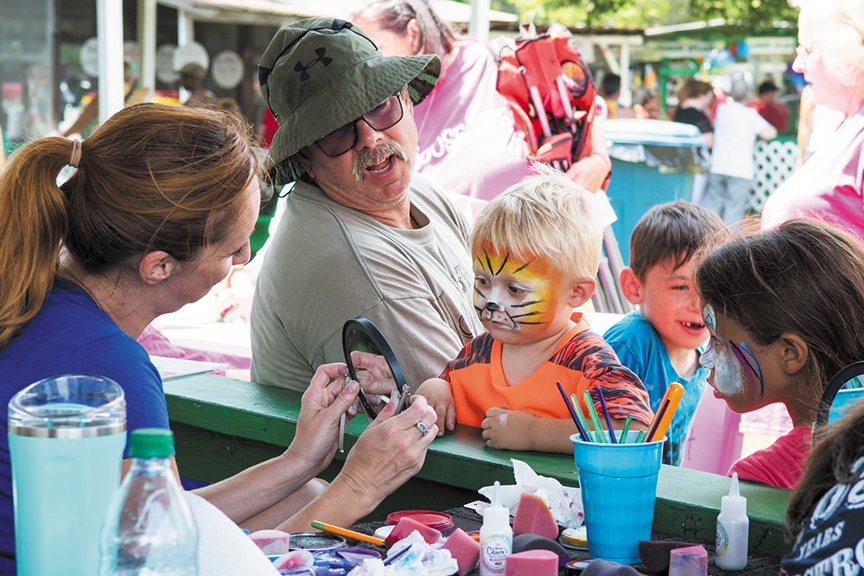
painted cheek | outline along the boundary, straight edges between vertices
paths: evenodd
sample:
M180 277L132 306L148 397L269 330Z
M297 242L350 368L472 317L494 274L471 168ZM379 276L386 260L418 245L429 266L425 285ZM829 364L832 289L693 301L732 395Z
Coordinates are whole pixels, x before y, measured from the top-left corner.
M713 385L719 392L725 396L732 396L737 395L743 392L744 388L743 374L739 364L734 358L729 351L725 349L715 350L714 374Z

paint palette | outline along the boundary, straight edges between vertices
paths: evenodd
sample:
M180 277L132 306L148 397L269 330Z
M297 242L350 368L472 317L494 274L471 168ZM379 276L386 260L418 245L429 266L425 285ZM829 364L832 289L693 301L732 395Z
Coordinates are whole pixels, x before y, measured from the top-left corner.
M311 551L324 550L331 550L344 547L347 541L342 536L327 533L311 532L304 532L302 533L294 533L290 534L289 545L290 550L307 550Z

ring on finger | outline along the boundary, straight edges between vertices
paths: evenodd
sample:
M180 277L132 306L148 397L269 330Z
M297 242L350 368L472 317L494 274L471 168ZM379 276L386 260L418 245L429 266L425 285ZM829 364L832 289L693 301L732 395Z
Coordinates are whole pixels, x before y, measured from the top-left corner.
M429 431L426 425L421 421L416 424L416 426L419 431L424 438L427 435Z

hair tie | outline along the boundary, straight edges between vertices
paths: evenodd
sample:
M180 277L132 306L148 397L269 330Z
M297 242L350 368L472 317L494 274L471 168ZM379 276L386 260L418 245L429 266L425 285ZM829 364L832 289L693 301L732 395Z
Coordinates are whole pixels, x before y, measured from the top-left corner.
M82 144L80 140L72 140L72 150L70 158L68 165L74 168L77 168L81 159L82 153Z

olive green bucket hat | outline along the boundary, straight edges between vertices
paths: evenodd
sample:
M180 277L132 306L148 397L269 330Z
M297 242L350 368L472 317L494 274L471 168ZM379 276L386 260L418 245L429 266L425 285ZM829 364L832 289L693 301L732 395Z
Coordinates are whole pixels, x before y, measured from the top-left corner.
M366 114L407 84L412 102L417 105L431 93L440 73L440 61L437 55L422 55L403 57L385 57L363 31L347 21L329 18L312 18L299 21L279 29L259 62L259 74L261 93L280 126L271 142L270 159L277 164L336 129Z

